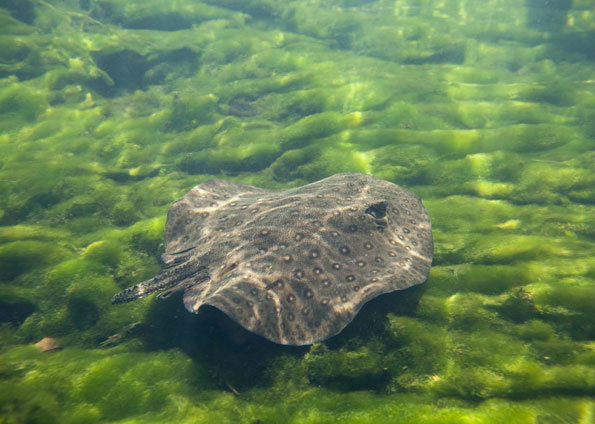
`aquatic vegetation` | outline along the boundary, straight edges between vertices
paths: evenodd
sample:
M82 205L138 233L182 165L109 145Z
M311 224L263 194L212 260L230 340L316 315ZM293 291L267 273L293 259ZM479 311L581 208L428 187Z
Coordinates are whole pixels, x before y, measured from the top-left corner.
M333 1L241 1L9 0L0 2L0 400L0 419L9 422L326 422L481 423L588 422L594 407L595 274L594 61L595 2L589 0L547 2L502 0L475 2L337 0ZM434 228L435 263L424 286L373 300L339 336L313 346L291 349L248 336L212 310L194 318L175 302L158 302L150 297L120 309L110 304L112 295L159 272L167 207L193 186L215 177L274 189L299 186L341 172L366 172L404 186L423 198ZM32 344L47 336L57 338L63 350L41 353Z

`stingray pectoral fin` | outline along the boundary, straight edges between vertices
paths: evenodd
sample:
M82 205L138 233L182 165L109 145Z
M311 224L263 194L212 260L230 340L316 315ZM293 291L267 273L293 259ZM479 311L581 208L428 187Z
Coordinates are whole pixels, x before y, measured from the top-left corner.
M208 285L194 285L189 287L184 291L183 300L184 305L186 309L190 312L197 313L204 300L203 298L203 294L208 287Z
M128 302L145 297L153 293L167 290L173 287L173 289L162 295L161 298L166 298L174 292L191 286L208 279L208 275L204 266L197 266L193 261L189 261L174 267L166 268L152 278L122 291L114 296L111 300L113 304Z

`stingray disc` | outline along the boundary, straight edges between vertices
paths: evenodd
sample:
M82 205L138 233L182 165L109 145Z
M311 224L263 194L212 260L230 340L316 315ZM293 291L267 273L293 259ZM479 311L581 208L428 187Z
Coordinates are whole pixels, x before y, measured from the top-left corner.
M137 299L159 290L163 298L176 291L183 291L184 306L195 313L205 304L218 308L246 329L277 343L295 345L311 344L337 334L353 319L363 304L381 294L407 288L426 281L433 257L433 241L430 221L420 199L398 185L365 174L343 173L301 187L281 190L267 190L214 178L197 186L169 208L165 231L165 269L154 277L116 295L112 302L117 303Z

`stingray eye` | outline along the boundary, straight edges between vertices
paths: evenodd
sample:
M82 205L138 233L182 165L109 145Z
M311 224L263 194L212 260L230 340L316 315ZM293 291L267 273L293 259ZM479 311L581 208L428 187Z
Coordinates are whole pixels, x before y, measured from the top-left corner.
M387 213L388 203L389 202L383 201L381 202L375 203L367 207L365 211L365 213L370 215L376 219L381 219L385 217Z

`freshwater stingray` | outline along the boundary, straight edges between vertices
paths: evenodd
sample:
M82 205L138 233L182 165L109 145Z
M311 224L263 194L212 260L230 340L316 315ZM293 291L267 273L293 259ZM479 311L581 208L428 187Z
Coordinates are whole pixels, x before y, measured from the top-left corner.
M277 343L292 345L310 344L337 334L350 322L365 303L381 294L407 288L426 281L433 255L433 241L430 221L420 199L400 186L365 174L343 173L301 187L281 190L268 190L225 180L213 179L196 186L170 206L165 227L165 269L153 277L114 296L112 303L128 302L161 290L160 299L182 290L185 309L196 313L202 305L210 305L219 309L244 328Z

